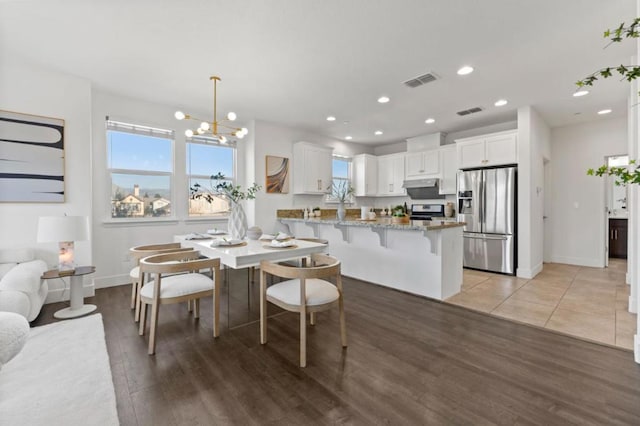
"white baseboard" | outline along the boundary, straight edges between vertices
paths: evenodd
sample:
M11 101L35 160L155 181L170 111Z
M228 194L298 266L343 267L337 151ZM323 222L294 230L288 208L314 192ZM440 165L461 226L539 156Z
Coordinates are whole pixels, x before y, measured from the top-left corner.
M132 280L128 274L122 274L118 275L100 277L94 278L95 288L105 288L123 285L130 284Z
M630 278L630 274L628 273L626 273L625 276L625 283L629 285L631 284Z
M637 309L638 305L637 303L637 299L630 295L629 298L629 312L635 314L637 313Z
M543 268L543 264L539 262L539 264L530 269L528 268L517 268L516 275L516 276L521 278L530 279L534 278L537 274L541 272Z
M636 363L640 364L640 335L636 334L635 336L634 334L634 358Z
M551 261L554 263L560 263L574 265L592 267L600 268L604 267L604 261L591 258L568 257L566 256L551 256Z
M44 303L47 304L66 301L70 301L70 293L68 285L66 288L58 288L50 289L48 293ZM83 294L85 298L95 296L95 287L93 282L88 282L83 284Z

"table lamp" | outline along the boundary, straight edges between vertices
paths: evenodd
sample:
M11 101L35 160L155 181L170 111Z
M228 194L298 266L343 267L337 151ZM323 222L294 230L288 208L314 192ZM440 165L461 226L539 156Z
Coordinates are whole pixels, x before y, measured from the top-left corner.
M74 255L74 241L78 241L87 240L89 235L88 226L88 218L85 216L47 216L39 218L37 240L39 242L58 242L59 246L59 258L58 269L60 275L69 275L73 274L75 270Z

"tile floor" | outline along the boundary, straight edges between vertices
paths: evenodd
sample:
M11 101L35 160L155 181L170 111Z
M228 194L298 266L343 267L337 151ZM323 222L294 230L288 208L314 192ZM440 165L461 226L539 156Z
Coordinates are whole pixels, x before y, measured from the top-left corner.
M632 349L637 322L637 315L628 312L629 285L625 284L626 260L610 259L609 268L593 268L562 264L546 263L542 272L532 280L464 269L462 292L446 300L446 302L509 319L553 330L570 335L598 342L625 348Z

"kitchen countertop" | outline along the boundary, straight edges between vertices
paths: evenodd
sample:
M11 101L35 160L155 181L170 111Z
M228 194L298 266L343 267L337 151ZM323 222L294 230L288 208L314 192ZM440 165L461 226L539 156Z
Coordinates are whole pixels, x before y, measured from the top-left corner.
M421 231L438 230L465 226L464 222L437 220L429 221L417 220L411 221L407 224L397 224L391 223L391 218L378 218L374 221L368 220L360 220L354 216L343 221L335 219L331 219L315 218L311 219L289 218L278 218L283 222L298 222L312 224L327 224L377 228L382 228L400 230L412 230Z

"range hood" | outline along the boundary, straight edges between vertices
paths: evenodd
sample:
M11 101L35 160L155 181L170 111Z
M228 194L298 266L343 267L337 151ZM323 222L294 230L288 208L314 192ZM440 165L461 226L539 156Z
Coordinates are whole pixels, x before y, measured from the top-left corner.
M435 178L431 179L409 180L404 180L402 187L406 189L407 193L411 199L425 200L430 199L444 199L446 195L439 195L439 179Z

